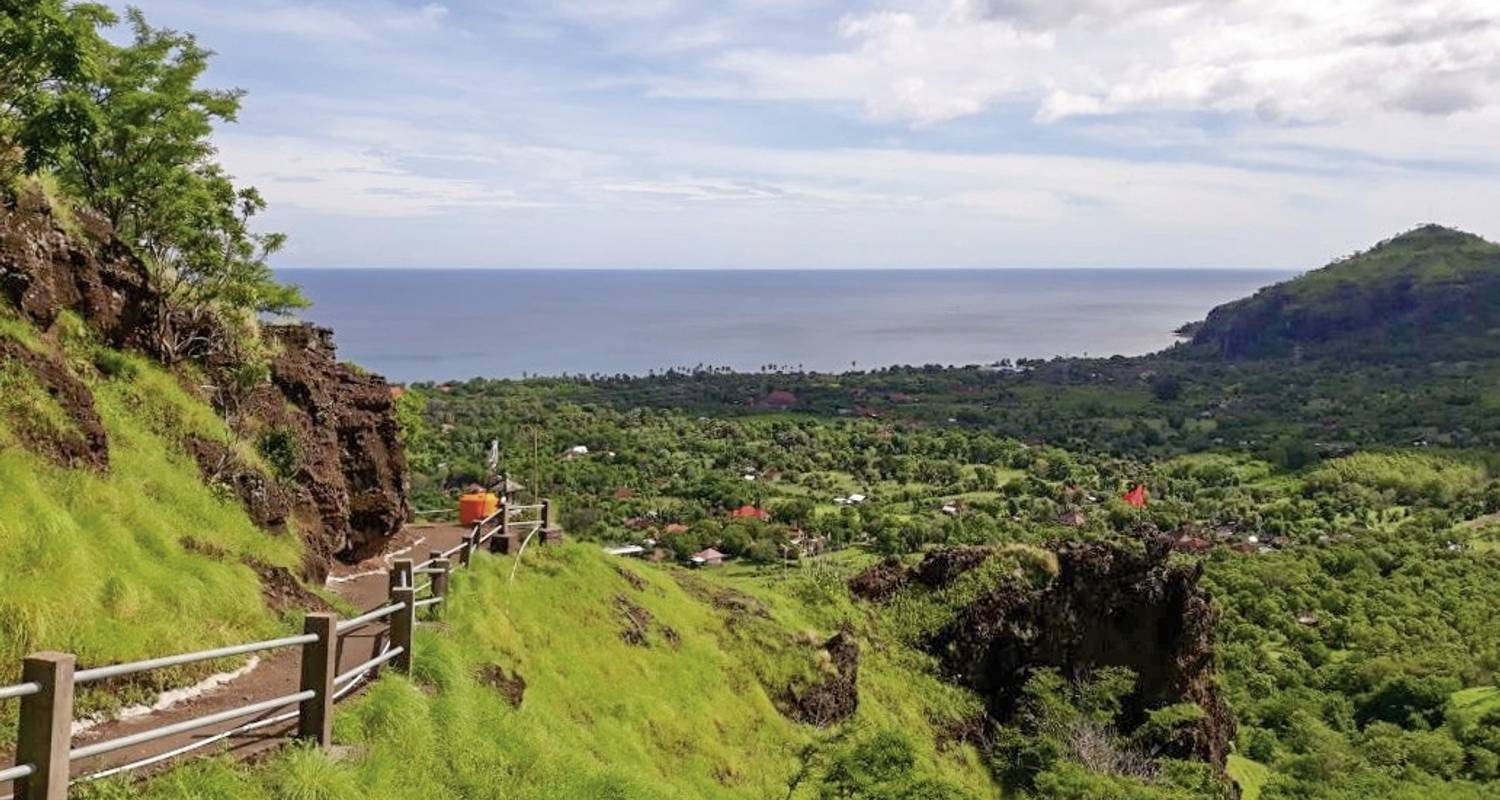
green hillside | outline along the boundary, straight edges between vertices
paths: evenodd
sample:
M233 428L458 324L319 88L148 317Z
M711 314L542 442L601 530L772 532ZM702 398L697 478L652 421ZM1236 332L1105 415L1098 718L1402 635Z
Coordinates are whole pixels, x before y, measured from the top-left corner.
M530 550L511 584L512 559L480 555L473 570L458 573L447 624L421 629L412 679L390 675L337 713L336 739L350 746L344 758L294 749L255 769L220 760L188 766L146 785L96 786L94 797L197 798L559 798L756 798L867 797L978 798L998 795L978 751L942 733L980 711L978 697L938 680L929 659L901 646L850 604L837 577L814 570L747 578L611 559L590 544ZM777 709L782 693L836 672L821 645L847 620L860 643L858 712L846 723L824 728L793 721Z
M1500 353L1500 246L1468 233L1429 224L1297 278L1262 289L1253 296L1214 308L1193 334L1193 347L1232 359L1323 353L1366 358L1439 354L1444 361Z
M53 342L0 309L0 345L13 342L35 353L52 355L89 390L108 439L108 471L62 466L36 449L37 437L65 437L74 423L66 409L40 385L36 374L14 359L0 361L0 561L6 564L6 590L0 594L0 684L16 678L20 656L39 648L74 652L84 664L109 663L243 641L288 627L262 600L258 575L246 561L296 569L303 549L295 533L272 536L254 526L235 497L206 484L180 442L190 434L218 441L235 442L220 417L183 387L182 380L148 360L99 346L76 318L64 319ZM212 666L154 673L163 685L134 685L120 693L86 693L79 698L81 711L143 698L162 686L190 681ZM235 443L246 460L258 458L250 448ZM15 729L9 720L0 720L7 737ZM13 702L0 713L15 714Z

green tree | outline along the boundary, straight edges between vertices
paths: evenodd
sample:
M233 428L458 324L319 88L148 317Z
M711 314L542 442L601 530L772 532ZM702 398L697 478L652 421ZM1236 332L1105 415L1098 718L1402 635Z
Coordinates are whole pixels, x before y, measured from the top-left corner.
M21 171L33 171L50 161L61 146L84 139L93 129L95 121L75 87L90 80L97 73L99 56L105 45L96 30L102 25L113 24L115 17L106 6L95 4L69 4L59 0L0 0L0 137L0 179L9 180Z
M52 160L67 189L104 217L145 261L158 302L154 345L167 362L219 352L242 338L235 335L252 330L258 314L281 313L307 305L297 289L276 283L266 259L284 245L283 235L254 233L249 223L266 205L254 188L238 188L213 159L215 151L210 139L215 122L234 121L242 95L241 91L208 89L197 85L212 55L187 34L151 27L137 9L127 13L134 40L127 46L102 45L96 77L62 93L88 112L92 134L59 149Z

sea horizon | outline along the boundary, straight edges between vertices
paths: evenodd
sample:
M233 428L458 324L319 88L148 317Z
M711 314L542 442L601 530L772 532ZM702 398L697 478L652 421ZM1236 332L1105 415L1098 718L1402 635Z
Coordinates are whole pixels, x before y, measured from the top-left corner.
M278 269L278 277L301 286L314 305L297 318L335 329L339 356L401 383L569 375L641 375L673 369L724 368L756 373L769 367L831 373L906 365L966 366L1010 359L1145 354L1172 345L1179 326L1203 318L1211 308L1298 273L1274 269L1098 268L653 269L543 268L317 268Z

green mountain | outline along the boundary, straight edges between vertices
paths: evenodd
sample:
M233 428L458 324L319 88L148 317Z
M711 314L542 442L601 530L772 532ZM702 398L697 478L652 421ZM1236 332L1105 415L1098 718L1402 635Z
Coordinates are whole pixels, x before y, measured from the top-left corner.
M1285 282L1262 289L1255 295L1214 308L1203 322L1192 327L1191 349L1229 359L1326 355L1361 359L1382 358L1463 359L1500 354L1500 246L1474 235L1429 224Z

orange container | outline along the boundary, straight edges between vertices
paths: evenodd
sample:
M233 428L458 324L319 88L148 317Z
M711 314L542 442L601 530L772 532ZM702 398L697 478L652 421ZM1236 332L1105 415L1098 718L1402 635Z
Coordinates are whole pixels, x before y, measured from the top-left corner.
M461 525L472 525L495 513L498 509L498 497L492 493L470 493L459 496L459 513Z

